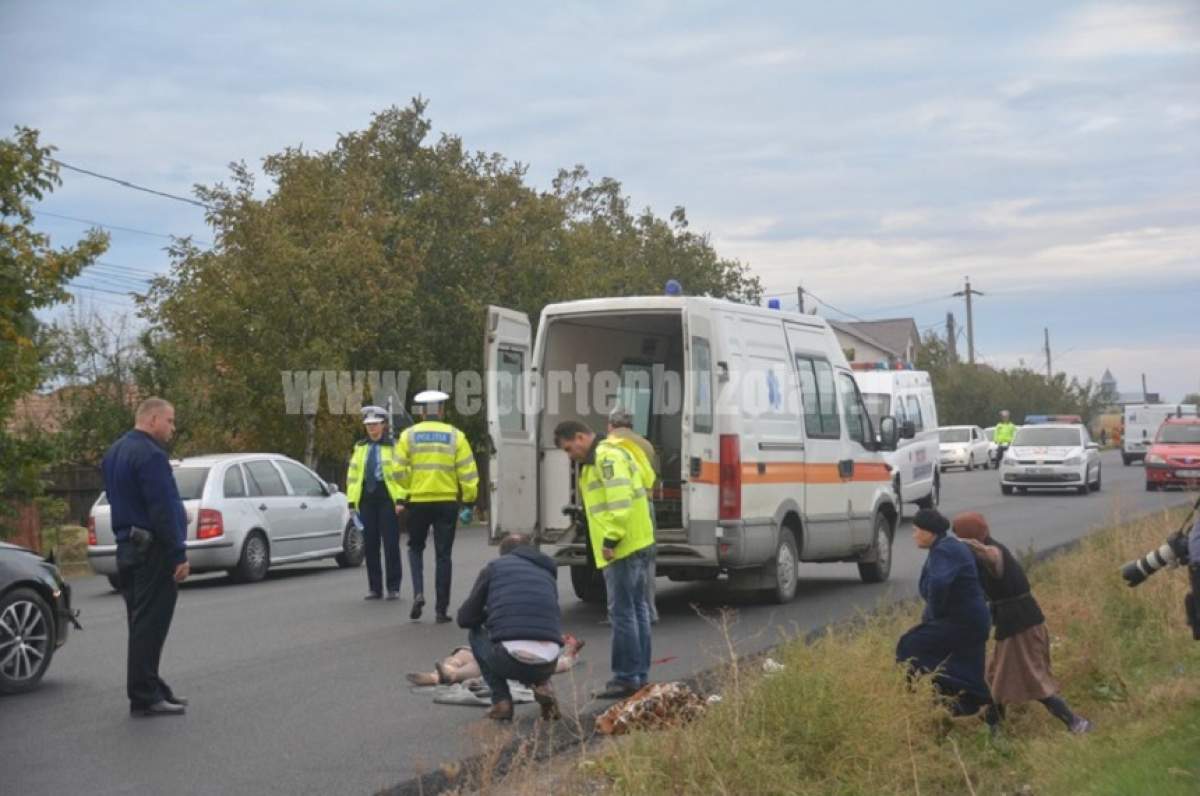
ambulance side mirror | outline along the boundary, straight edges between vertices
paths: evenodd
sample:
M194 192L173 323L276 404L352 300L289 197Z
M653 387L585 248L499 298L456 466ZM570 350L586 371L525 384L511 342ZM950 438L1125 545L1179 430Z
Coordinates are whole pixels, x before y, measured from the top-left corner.
M883 451L894 451L897 446L899 438L898 426L895 418L891 416L885 416L880 420L879 437L879 449Z

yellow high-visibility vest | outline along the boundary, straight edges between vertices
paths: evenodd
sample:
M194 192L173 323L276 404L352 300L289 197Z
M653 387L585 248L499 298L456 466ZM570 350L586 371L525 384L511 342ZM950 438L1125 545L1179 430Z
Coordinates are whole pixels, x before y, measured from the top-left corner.
M394 461L400 473L399 479L406 501L417 503L461 501L466 504L473 504L478 496L479 478L474 457L465 435L452 425L439 421L423 421L403 431L395 448Z
M606 439L601 441L594 449L594 462L582 465L577 486L583 498L590 539L596 567L603 570L610 562L605 560L602 553L606 542L615 543L613 560L619 560L654 544L654 535L649 512L647 492L632 456L614 442Z
M360 440L356 444L351 456L346 479L346 491L348 503L355 507L361 499L367 459L371 443L369 440ZM383 472L383 481L392 500L397 501L402 499L403 492L399 479L400 472L394 463L394 445L389 441L385 443L381 438L378 453Z

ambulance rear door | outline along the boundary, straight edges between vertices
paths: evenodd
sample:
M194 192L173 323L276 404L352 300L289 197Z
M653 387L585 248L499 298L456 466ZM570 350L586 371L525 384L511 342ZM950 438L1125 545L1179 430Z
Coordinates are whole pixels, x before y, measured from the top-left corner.
M537 417L536 392L532 379L537 370L531 368L532 346L532 330L528 315L509 309L489 305L485 330L484 381L489 454L487 478L489 539L496 543L505 533L518 532L536 535L538 520L536 421Z

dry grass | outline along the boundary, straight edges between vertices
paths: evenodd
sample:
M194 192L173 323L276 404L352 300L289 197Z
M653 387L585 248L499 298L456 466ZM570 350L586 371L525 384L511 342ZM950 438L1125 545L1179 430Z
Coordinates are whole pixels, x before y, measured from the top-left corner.
M790 641L771 653L787 669L769 677L732 659L719 679L722 699L702 720L684 728L591 742L575 755L545 763L529 758L507 777L490 779L480 792L514 794L580 792L634 794L991 794L1076 792L1080 782L1062 774L1068 762L1086 777L1100 755L1109 760L1131 733L1143 738L1200 699L1200 659L1183 620L1182 602L1187 580L1177 572L1162 572L1135 590L1126 587L1116 571L1121 564L1156 546L1179 524L1179 511L1120 525L1084 540L1079 547L1028 570L1051 631L1054 669L1074 710L1096 721L1099 731L1085 738L1073 737L1037 703L1011 709L1002 738L992 739L979 718L953 719L937 705L927 683L912 691L893 662L895 642L920 614L916 605L887 606L849 626L831 629L811 644Z

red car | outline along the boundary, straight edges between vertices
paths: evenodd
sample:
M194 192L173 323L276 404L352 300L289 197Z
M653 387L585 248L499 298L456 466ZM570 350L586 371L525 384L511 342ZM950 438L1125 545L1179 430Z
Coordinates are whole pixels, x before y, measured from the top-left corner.
M1200 487L1200 418L1190 417L1171 417L1164 421L1158 431L1154 442L1147 452L1145 460L1146 490L1153 491L1167 486Z

